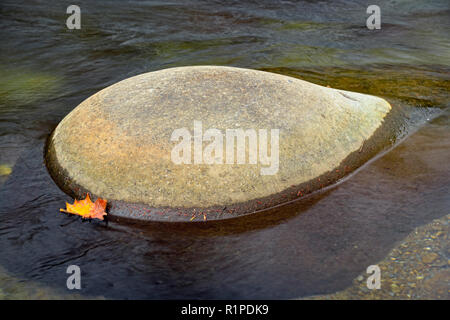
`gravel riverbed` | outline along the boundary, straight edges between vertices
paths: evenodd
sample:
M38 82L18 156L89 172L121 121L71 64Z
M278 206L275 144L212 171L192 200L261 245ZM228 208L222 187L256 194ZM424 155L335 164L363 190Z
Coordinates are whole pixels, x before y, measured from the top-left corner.
M411 233L391 251L385 259L378 263L381 271L381 288L371 290L367 288L367 278L371 275L364 272L356 278L351 286L344 290L332 294L315 296L305 299L331 299L335 300L348 299L421 299L433 299L448 300L450 296L450 262L449 258L450 248L448 240L450 214L418 228Z

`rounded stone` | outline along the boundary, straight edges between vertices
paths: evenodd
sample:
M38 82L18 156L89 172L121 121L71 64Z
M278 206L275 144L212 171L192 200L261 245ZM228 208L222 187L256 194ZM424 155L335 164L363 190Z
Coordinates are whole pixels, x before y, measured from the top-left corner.
M106 88L85 100L62 120L47 142L46 163L53 178L63 190L75 197L81 197L86 192L108 200L110 215L151 220L202 220L226 218L262 210L293 200L334 183L364 163L387 145L391 133L384 124L391 110L390 104L382 98L324 87L291 77L260 71L229 67L207 66L192 66L167 69L131 77ZM217 129L223 136L223 155L218 154L218 163L210 164L194 159L195 147L192 143L191 164L175 164L172 153L182 139L176 140L172 137L178 128L200 139L200 155L204 155L206 148L213 140L207 141L204 135L208 129ZM256 163L249 163L250 159L245 158L245 163L226 164L226 132L231 129L254 130L258 139ZM269 153L273 145L270 138L276 136L274 129L279 130L278 143L278 165L268 174L261 173L271 165L261 160L264 144L275 164L275 156ZM260 130L267 132L267 146L259 134ZM194 124L201 124L201 132L194 133ZM248 153L250 148L250 139L245 146Z

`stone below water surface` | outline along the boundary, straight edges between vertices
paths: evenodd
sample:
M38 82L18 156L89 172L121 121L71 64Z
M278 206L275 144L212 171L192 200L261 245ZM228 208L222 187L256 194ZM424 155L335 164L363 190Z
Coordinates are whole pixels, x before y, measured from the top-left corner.
M148 220L194 221L227 218L262 210L300 197L334 183L361 165L389 144L393 124L388 120L392 115L390 104L383 99L373 96L329 88L278 74L240 68L209 66L193 66L167 69L135 76L108 87L85 100L61 121L47 142L46 163L53 178L64 191L78 198L87 192L110 201L110 215Z

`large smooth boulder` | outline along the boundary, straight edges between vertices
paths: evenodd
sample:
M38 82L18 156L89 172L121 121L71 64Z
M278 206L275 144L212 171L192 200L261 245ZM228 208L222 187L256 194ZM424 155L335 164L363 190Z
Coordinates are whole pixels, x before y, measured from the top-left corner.
M50 173L59 186L74 197L80 197L87 192L109 200L111 215L153 220L198 220L226 218L261 210L295 199L332 184L360 166L387 145L391 134L390 125L383 124L391 110L390 104L383 99L373 96L329 88L278 74L239 68L211 66L193 66L167 69L131 77L106 88L85 100L62 120L48 140L46 160ZM226 164L226 129L267 130L268 150L277 143L268 138L276 135L272 129L279 129L278 148L279 162L278 167L265 164L258 157L256 163ZM199 139L199 132L194 133L194 124L203 126L200 136L213 127L223 134L223 164L208 164L194 159L195 148L192 144L191 164L175 164L173 154L186 155L174 151L182 139L173 132L187 132ZM212 141L202 140L200 147L203 151Z

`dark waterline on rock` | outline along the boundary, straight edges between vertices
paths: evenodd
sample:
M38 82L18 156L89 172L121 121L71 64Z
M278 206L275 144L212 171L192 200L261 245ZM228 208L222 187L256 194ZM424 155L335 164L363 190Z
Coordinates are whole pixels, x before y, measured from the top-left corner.
M102 295L108 298L291 298L336 291L344 288L369 265L381 260L393 246L416 227L448 213L450 205L449 90L449 6L447 1L433 1L413 6L407 1L378 3L385 13L383 30L372 33L365 28L365 4L342 2L262 3L225 5L192 1L181 4L134 2L126 7L110 1L92 3L82 2L83 28L78 33L65 30L65 4L55 7L39 1L32 6L3 1L0 8L1 43L0 68L3 81L0 90L0 164L13 168L11 175L0 175L0 265L13 275L65 292L67 265L76 264L82 268L83 295ZM345 182L308 200L272 210L270 214L251 216L220 223L135 226L131 224L84 222L58 212L70 198L53 183L42 161L45 140L62 118L84 99L106 86L133 75L173 66L219 64L273 71L341 89L377 95L410 110L405 135L419 128L390 152L365 167Z

